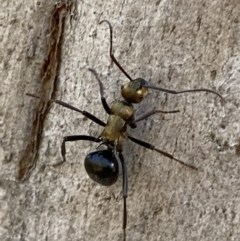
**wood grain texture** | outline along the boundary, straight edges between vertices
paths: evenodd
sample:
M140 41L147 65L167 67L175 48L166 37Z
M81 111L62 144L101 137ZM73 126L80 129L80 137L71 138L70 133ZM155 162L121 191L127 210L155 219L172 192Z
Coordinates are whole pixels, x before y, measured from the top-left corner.
M203 87L217 90L225 99L224 103L212 94L199 93L185 94L176 96L151 90L142 104L136 106L136 116L140 116L155 107L164 110L173 110L180 109L180 113L166 115L158 114L138 123L138 128L130 131L131 135L151 143L158 148L173 154L177 158L199 168L196 172L162 156L126 141L123 154L127 162L129 182L127 240L191 241L239 240L240 208L240 182L239 178L240 162L240 129L239 124L240 84L240 4L238 0L189 1L185 0L153 1L90 1L73 1L71 11L66 15L57 86L53 96L82 110L87 110L104 121L108 118L101 105L98 83L87 68L93 68L103 82L108 104L120 97L121 84L128 81L115 65L111 63L109 56L109 29L105 25L98 26L99 20L108 19L113 26L113 45L115 56L132 78L142 77L154 85L177 90ZM13 1L0 0L4 11L1 15L0 41L1 57L0 105L0 224L0 240L56 240L60 241L71 240L93 241L98 240L122 240L122 219L121 176L115 185L108 188L100 186L90 180L85 171L83 163L85 156L97 147L95 143L83 142L67 144L67 163L56 167L52 166L62 160L60 149L63 136L80 134L98 136L103 129L79 114L54 104L50 104L50 109L45 119L35 168L25 182L18 182L17 177L19 161L27 146L38 100L25 96L25 92L36 93L41 90L42 67L48 53L47 44L49 25L56 1L43 0L31 3L25 0Z

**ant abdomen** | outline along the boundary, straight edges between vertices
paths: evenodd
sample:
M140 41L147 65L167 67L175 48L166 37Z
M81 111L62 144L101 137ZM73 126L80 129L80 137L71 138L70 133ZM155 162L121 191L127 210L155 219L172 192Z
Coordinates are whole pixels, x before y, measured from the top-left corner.
M85 159L84 165L87 173L92 180L102 185L107 186L113 185L117 180L118 179L119 171L119 167L118 162L112 150L100 150L88 154Z

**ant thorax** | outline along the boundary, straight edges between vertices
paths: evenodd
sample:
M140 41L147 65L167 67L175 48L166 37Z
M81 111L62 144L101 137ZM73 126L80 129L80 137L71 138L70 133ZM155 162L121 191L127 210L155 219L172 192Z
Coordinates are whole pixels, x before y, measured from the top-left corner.
M129 123L133 121L134 119L134 108L132 104L124 100L116 100L113 104L111 108L111 113L112 115L121 117L125 122Z
M125 120L119 116L115 115L109 115L106 126L105 127L101 135L103 138L110 142L113 142L114 144L118 144L120 139L122 139L125 135L127 124Z

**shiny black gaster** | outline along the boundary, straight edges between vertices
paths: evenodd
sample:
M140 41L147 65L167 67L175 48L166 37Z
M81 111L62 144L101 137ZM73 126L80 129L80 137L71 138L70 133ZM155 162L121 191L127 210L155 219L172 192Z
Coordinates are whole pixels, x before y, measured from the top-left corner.
M84 164L86 171L91 179L100 184L105 186L109 186L113 184L117 181L119 173L119 167L118 162L112 150L101 150L90 153L86 156Z

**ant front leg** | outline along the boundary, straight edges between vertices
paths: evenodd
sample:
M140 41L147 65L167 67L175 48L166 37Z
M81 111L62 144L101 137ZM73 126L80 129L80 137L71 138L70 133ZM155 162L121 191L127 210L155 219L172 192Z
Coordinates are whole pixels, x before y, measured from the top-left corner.
M55 166L57 166L65 162L66 160L66 149L65 144L66 142L75 141L84 140L89 141L96 142L98 143L102 141L100 140L102 139L91 136L83 135L74 135L72 136L65 136L63 139L63 141L61 147L61 152L63 159L64 160L59 163L54 165Z
M138 118L131 123L135 123L145 119L151 116L152 115L156 114L157 113L161 113L165 114L172 113L177 113L181 111L177 110L171 111L167 111L157 110L153 109L153 110Z
M151 144L135 138L134 137L128 136L129 139L135 143L144 147L148 149L153 150L169 158L178 162L183 165L195 170L199 170L197 168L189 164L187 164L182 161L177 159L172 155L166 152L156 148Z
M107 114L111 115L111 113L112 115L111 110L108 104L107 103L106 99L104 95L104 91L103 84L100 79L99 79L97 74L96 71L90 68L89 67L89 71L91 71L93 73L99 84L100 90L101 100L103 107L107 113ZM129 123L129 125L131 128L135 128L137 127L135 123L133 122L131 123Z
M104 108L107 113L108 114L110 115L111 114L111 110L109 106L106 101L106 99L104 95L104 91L103 84L100 79L99 79L97 74L96 71L90 68L88 70L92 72L97 80L99 84L100 89L101 101Z
M122 152L119 152L119 158L121 162L123 174L122 192L123 200L123 225L124 237L124 241L126 240L126 234L127 218L127 212L126 201L128 190L128 183L127 170L126 165Z

